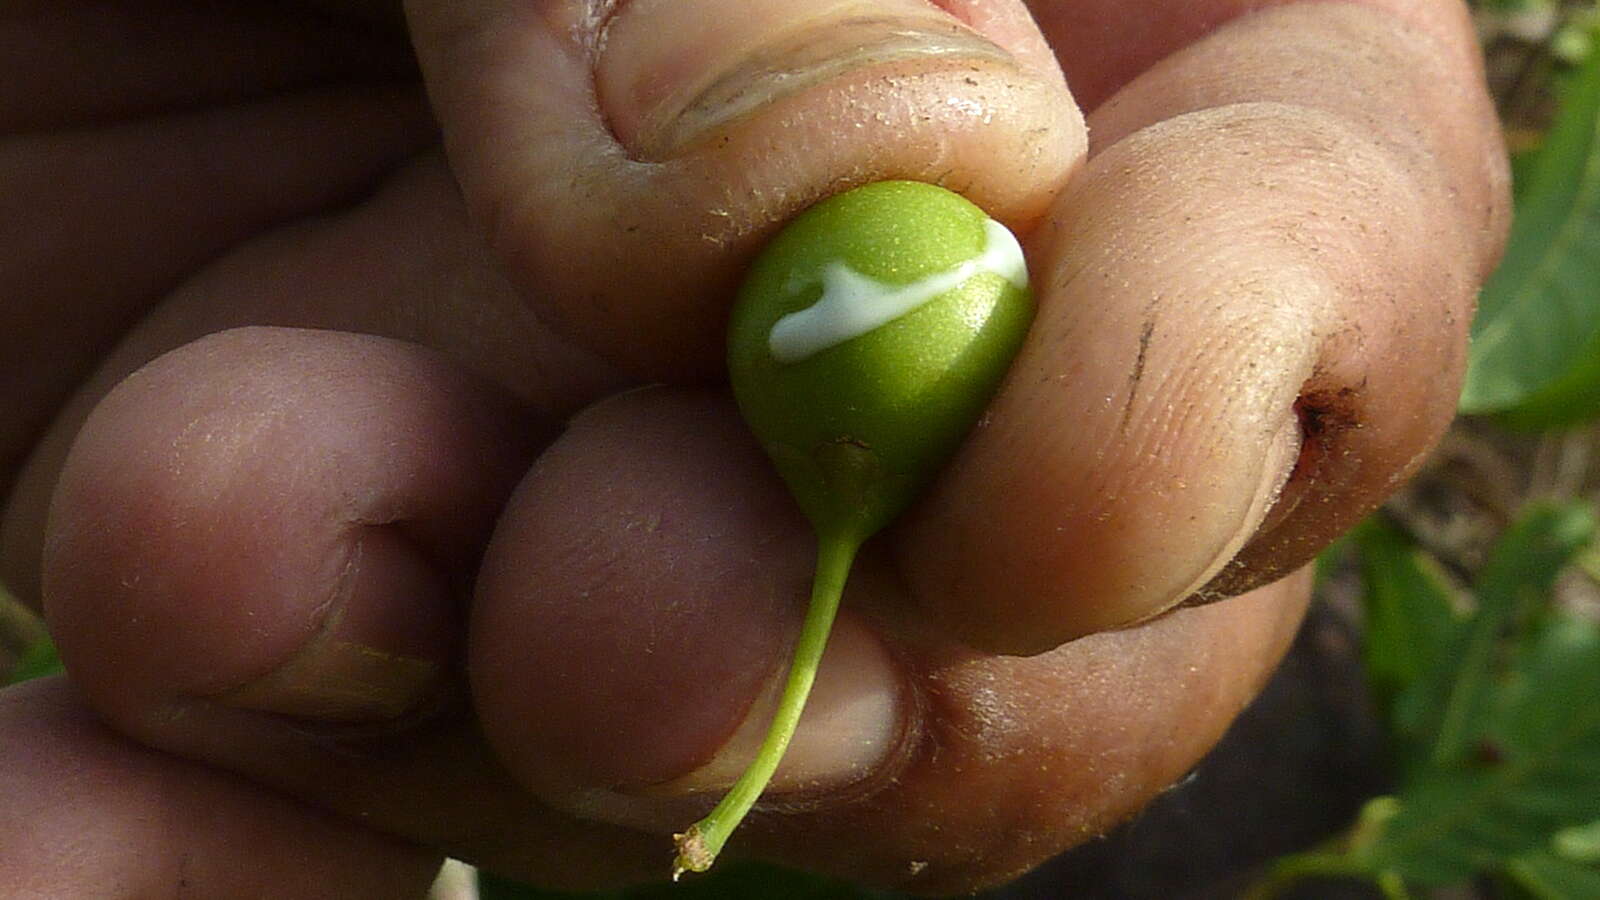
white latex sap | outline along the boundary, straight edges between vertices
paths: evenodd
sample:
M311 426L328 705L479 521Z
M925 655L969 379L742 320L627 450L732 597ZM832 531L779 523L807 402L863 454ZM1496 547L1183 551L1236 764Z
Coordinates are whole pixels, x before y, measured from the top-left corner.
M982 253L947 270L930 274L908 284L888 284L863 275L839 260L826 265L822 274L823 292L814 305L779 318L769 334L769 348L774 359L786 363L797 362L873 330L908 313L983 272L996 273L1019 288L1027 287L1025 259L1018 241L1005 226L991 219L985 223L986 243Z

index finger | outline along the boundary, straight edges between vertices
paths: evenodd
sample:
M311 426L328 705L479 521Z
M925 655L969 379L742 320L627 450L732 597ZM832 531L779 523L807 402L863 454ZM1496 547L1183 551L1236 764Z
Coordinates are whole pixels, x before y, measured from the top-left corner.
M896 555L922 608L965 641L993 651L1036 652L1083 634L1148 618L1187 599L1230 595L1290 572L1371 509L1417 466L1453 415L1474 293L1499 248L1507 217L1507 181L1494 118L1474 58L1460 52L1464 19L1429 28L1359 4L1287 5L1236 19L1141 75L1090 117L1096 144L1083 173L1058 200L1028 246L1041 308L1027 344L986 420L897 536Z

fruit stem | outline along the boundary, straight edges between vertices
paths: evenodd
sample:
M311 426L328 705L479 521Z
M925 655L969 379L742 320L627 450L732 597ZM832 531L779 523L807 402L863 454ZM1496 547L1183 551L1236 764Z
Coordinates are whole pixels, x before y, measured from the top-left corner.
M769 783L794 734L815 678L839 605L852 563L862 540L847 532L825 533L819 530L817 560L810 602L773 720L754 759L711 813L675 837L678 854L673 869L673 880L678 880L685 871L704 872L711 866L730 835L743 819Z

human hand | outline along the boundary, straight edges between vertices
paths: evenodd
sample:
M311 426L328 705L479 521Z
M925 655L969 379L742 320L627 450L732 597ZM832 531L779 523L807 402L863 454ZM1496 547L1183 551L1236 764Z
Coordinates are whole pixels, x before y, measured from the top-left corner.
M118 883L154 892L187 877L206 895L246 894L273 859L309 860L303 884L273 884L273 896L394 896L446 852L528 880L575 888L661 875L672 857L667 834L694 819L736 774L797 624L813 553L809 532L716 385L729 287L762 239L809 202L860 181L910 177L955 187L1025 235L1040 315L987 418L925 500L862 556L810 712L770 807L737 834L729 849L909 890L953 891L1002 879L1108 826L1176 778L1213 742L1275 664L1306 602L1302 564L1410 472L1451 415L1473 291L1497 252L1507 213L1503 166L1463 10L1454 2L1289 5L1233 20L1248 2L1035 4L1039 32L1013 3L629 3L607 21L578 4L416 2L407 11L449 166L406 69L402 32L384 4L355 21L275 11L250 17L166 1L120 20L90 6L28 12L7 25L51 65L4 53L8 145L0 284L19 286L0 311L23 351L6 365L4 580L45 607L74 679L0 694L0 775L9 804L0 867L9 884ZM124 743L83 720L85 704L159 755ZM1087 135L1055 61L1089 113Z

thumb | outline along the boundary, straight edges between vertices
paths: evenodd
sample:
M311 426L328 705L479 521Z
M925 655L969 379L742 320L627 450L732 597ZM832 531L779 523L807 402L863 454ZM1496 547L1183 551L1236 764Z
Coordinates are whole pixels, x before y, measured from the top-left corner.
M965 194L1007 224L1024 231L1039 217L1085 151L1085 127L1052 56L1020 2L869 0L798 4L785 0L633 0L629 2L408 0L407 11L431 97L467 201L530 302L557 328L641 376L675 379L713 376L720 368L725 313L736 277L762 240L787 218L821 197L872 179L905 178L941 183Z

